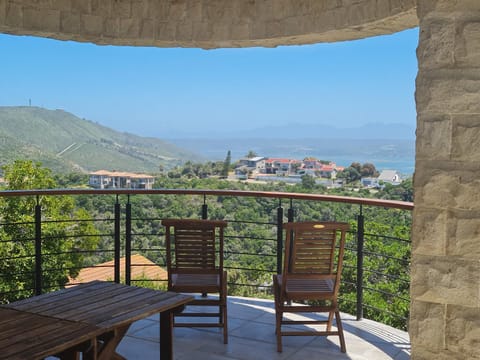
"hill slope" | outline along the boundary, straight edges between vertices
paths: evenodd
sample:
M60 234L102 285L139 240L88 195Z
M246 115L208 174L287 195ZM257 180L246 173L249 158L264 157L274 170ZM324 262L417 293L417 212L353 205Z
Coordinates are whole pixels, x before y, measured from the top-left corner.
M94 171L100 169L139 172L158 172L160 165L167 169L189 160L200 160L198 156L188 151L156 138L148 138L126 133L119 132L87 120L81 119L63 110L49 110L37 107L0 107L0 165L7 163L19 158L40 161L55 172L82 171Z

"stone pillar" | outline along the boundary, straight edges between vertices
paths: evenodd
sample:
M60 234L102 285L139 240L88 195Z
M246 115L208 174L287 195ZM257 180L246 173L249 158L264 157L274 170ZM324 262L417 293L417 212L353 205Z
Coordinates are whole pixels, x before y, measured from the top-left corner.
M420 23L420 40L417 52L419 67L416 87L417 119L416 169L414 178L415 194L414 223L412 229L412 266L410 334L413 360L431 360L480 359L480 0L418 0L417 12Z

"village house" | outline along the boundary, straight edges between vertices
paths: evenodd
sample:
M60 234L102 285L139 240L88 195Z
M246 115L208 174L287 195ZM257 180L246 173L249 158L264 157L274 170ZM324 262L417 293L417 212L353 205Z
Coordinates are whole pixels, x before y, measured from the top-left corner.
M152 189L154 182L154 177L149 175L125 172L112 172L104 170L100 170L89 174L89 186L99 189L116 188L139 189Z
M237 179L246 180L248 177L265 171L265 157L254 157L252 158L248 158L240 159L237 164L235 168L235 175Z

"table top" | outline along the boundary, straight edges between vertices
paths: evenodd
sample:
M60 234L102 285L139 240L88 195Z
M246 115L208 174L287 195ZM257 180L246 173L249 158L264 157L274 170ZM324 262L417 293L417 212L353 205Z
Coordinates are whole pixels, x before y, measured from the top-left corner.
M104 332L104 330L95 326L84 323L78 323L66 320L61 320L36 314L0 307L0 359L17 360L23 360L42 359L53 354L59 353L71 347L93 339L98 335Z
M173 292L167 292L102 281L94 281L79 285L4 305L5 307L50 317L93 325L108 331L154 314L182 307L194 298L189 295L185 295Z

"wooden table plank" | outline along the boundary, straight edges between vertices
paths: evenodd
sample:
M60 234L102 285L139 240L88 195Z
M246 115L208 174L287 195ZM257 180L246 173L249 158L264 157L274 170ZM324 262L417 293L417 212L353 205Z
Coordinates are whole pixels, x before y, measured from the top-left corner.
M57 354L71 347L92 341L99 335L103 333L103 329L87 324L77 323L66 320L62 320L25 312L0 307L0 332L1 336L0 345L0 359L19 360L29 360L42 359L48 356Z
M172 359L172 327L170 313L183 309L184 305L192 300L193 296L136 287L101 281L87 283L9 304L4 306L50 318L91 326L98 328L105 334L109 333L116 334L109 346L114 349L132 322L160 312L162 335L160 340L161 346L161 359ZM42 341L48 342L49 338ZM43 336L39 333L39 339Z

